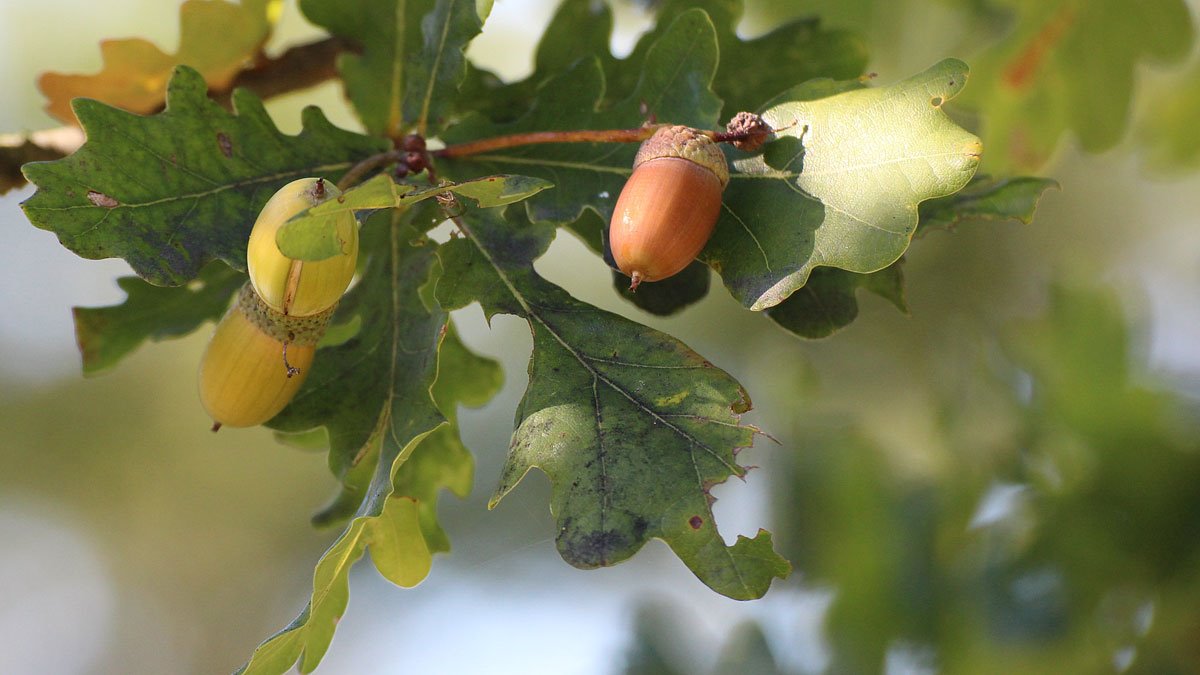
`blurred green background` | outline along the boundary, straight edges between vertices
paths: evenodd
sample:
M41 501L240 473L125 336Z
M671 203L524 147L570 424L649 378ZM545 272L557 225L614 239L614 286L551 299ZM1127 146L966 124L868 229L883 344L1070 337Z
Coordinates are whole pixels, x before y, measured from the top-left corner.
M493 512L486 511L524 385L529 331L509 316L487 329L476 306L456 313L466 343L505 364L506 388L486 409L463 412L464 439L477 455L476 487L469 500L443 499L440 512L455 549L416 590L392 588L367 565L352 574L350 606L319 673L998 673L1200 673L1200 173L1195 172L1197 71L1188 63L1138 68L1124 140L1103 153L1084 153L1069 134L1040 171L1063 186L1045 195L1034 223L968 223L918 239L905 258L910 317L875 297L862 296L859 320L826 341L801 342L741 308L718 287L699 305L669 320L641 314L612 293L608 268L565 233L539 263L541 273L583 299L671 332L742 381L757 405L747 420L774 435L741 457L760 469L715 490L717 519L727 540L767 525L797 571L760 601L737 603L708 591L659 543L614 569L582 573L557 558L544 478L529 480ZM123 262L79 260L25 220L18 207L29 188L0 197L0 356L0 673L203 673L232 671L306 603L314 563L337 532L313 530L307 517L336 491L323 456L280 446L262 429L210 432L195 391L195 368L208 333L144 347L108 375L81 378L69 308L117 303ZM170 49L177 34L177 4L148 0L120 0L100 6L68 0L0 3L0 132L48 128L34 80L41 71L92 72L99 66L98 39L137 35ZM1003 11L1013 0L779 1L750 1L742 33L754 35L785 18L825 11L829 25L862 33L881 83L896 81L947 55L973 60L1006 30ZM528 74L535 38L555 7L549 0L500 0L471 57L512 79ZM271 102L279 126L294 132L302 105L317 103L340 125L355 126L335 87L331 85ZM642 5L617 2L617 50L627 50L649 20ZM290 2L271 49L314 35Z

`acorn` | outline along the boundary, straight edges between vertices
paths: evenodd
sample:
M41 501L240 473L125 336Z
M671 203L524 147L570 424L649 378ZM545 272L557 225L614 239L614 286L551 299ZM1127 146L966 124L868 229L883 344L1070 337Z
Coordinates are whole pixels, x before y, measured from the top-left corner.
M320 261L301 261L285 257L276 245L276 234L280 227L295 215L330 198L335 198L341 193L335 186L319 178L306 178L291 182L276 192L262 209L252 230L247 247L247 266L252 284L259 295L270 307L286 315L306 316L322 312L339 300L354 275L357 263L358 229L354 217L348 212L338 215L332 225L341 244L343 253Z
M711 235L721 209L722 193L729 180L729 173L723 153L709 136L687 126L668 126L660 129L641 145L634 161L633 170L617 201L609 229L609 243L613 257L619 269L631 278L631 290L641 283L665 279L683 270L704 247Z
M298 392L312 364L317 345L354 273L358 249L357 225L352 215L338 216L332 224L343 244L343 253L322 261L301 261L284 257L275 243L275 232L292 216L339 193L322 179L297 180L281 188L266 204L254 225L248 246L247 263L251 278L240 291L236 301L221 320L200 362L199 385L202 404L214 421L214 432L222 426L247 427L264 423L280 412Z
M290 317L274 310L258 294L248 282L241 290L235 303L221 320L202 357L199 376L199 385L202 405L214 421L214 431L222 426L247 427L262 424L278 414L293 398L303 383L314 359L316 348L336 305L319 314L302 317Z

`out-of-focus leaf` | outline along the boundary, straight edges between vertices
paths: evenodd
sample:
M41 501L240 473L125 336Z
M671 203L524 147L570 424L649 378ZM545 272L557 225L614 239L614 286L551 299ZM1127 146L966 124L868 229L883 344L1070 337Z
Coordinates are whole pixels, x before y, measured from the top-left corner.
M342 245L335 228L338 214L375 211L387 208L408 208L424 200L451 193L471 198L481 207L501 206L525 199L553 185L545 180L523 176L493 176L457 183L427 187L395 182L388 174L380 174L365 183L348 190L336 199L329 200L298 214L278 230L276 237L280 251L288 257L304 260L321 260L342 253Z
M1167 172L1200 169L1200 127L1195 123L1200 117L1200 68L1194 68L1181 75L1169 90L1158 92L1151 99L1138 129L1138 136L1144 149L1146 165L1157 171Z
M716 67L717 55L714 27L704 12L696 10L681 14L648 53L644 72L632 94L618 105L600 111L605 89L604 74L597 59L587 59L543 84L538 100L527 114L512 124L496 124L477 115L446 131L446 141L451 144L480 138L532 131L635 128L645 120L640 108L644 102L660 120L710 129L716 121L721 104L708 87ZM523 146L438 162L443 173L458 180L495 174L523 174L551 181L556 189L541 193L524 202L532 220L567 224L577 219L585 207L595 210L607 220L626 178L630 175L636 148L631 144L593 144L574 143Z
M901 259L880 271L868 274L859 274L832 268L819 268L813 272L806 284L781 303L764 312L780 326L798 337L816 339L829 336L853 322L858 313L858 304L855 293L861 287L887 300L902 312L908 313Z
M722 675L728 673L743 673L759 675L785 675L777 663L760 625L752 620L737 625L723 647L717 664L712 675Z
M650 538L662 538L704 583L724 595L742 600L762 596L773 578L787 576L790 566L771 549L771 535L764 530L727 548L715 527L709 491L717 483L746 472L735 459L736 451L753 443L754 429L740 425L739 416L751 407L745 392L732 378L671 337L582 303L535 274L532 262L545 251L554 233L553 226L504 221L493 212L474 211L460 223L467 238L445 243L440 253L445 271L437 288L438 301L451 309L479 300L488 318L502 311L528 319L534 339L529 386L517 414L517 427L493 506L535 466L548 474L554 487L550 504L559 526L557 548L566 561L583 569L611 565L631 557Z
M915 236L922 236L932 230L951 229L961 222L972 220L996 220L1015 219L1027 225L1031 222L1042 195L1049 189L1059 187L1057 182L1051 179L1031 177L998 178L989 176L976 176L964 189L952 195L922 203L919 210L920 218Z
M813 583L838 589L826 621L834 672L855 673L881 671L888 648L900 639L923 643L936 633L939 604L948 573L935 565L939 532L937 492L927 483L900 479L889 469L879 449L854 434L840 434L832 438L818 432L807 435L805 452L794 454L794 465L779 473L788 481L780 492L787 505L789 556ZM963 525L956 520L954 532L960 532Z
M466 72L463 50L473 37L479 33L492 5L491 0L301 0L300 7L307 17L333 34L360 46L360 53L347 53L340 58L339 65L347 95L369 133L398 139L411 130L426 136L436 134L445 122L444 117Z
M392 227L377 229L384 243L371 249L379 252L348 301L353 311L363 314L364 324L358 336L339 347L320 351L312 373L295 401L270 423L283 431L322 423L327 428L331 445L330 463L343 482L343 495L318 518L337 520L340 510L357 495L362 501L344 533L318 562L310 605L286 628L260 645L243 671L247 673L282 673L298 661L300 672L312 672L326 652L336 624L348 602L348 569L370 547L372 562L384 577L401 586L414 586L428 574L432 553L448 550L449 544L436 519L436 495L443 486L463 495L471 487L471 457L460 444L451 421L458 403L480 404L499 388L495 365L468 352L455 338L445 343L447 313L425 303L420 290L436 270L435 247L393 214L385 218ZM363 473L370 473L370 481L358 482Z
M134 113L149 114L162 106L169 78L174 68L181 65L192 67L200 73L209 88L226 90L240 70L251 64L269 35L272 24L279 11L280 0L249 0L239 5L221 0L187 0L180 8L180 34L178 52L168 55L148 41L140 39L105 40L100 43L103 66L99 73L92 75L70 75L48 72L39 77L38 86L47 98L46 112L63 122L79 124L71 108L71 100L78 97L94 99Z
M235 113L230 113L206 98L206 84L198 72L180 66L171 81L165 112L147 118L89 100L76 101L76 110L89 139L76 153L58 161L25 165L24 173L39 190L21 205L34 226L54 231L63 245L84 258L124 257L138 275L155 285L179 285L193 278L202 266L216 257L237 269L245 269L246 242L258 213L275 190L291 180L312 175L335 179L361 158L388 149L388 143L335 128L315 107L303 111L304 130L296 137L280 133L258 99L244 91L234 92Z
M1044 166L1066 133L1073 133L1085 150L1096 153L1112 147L1123 137L1127 125L1137 69L1143 62L1175 63L1189 55L1194 37L1193 21L1185 0L997 0L995 4L1009 11L1014 18L1012 32L972 61L976 83L961 102L982 114L984 143L989 149L988 170L998 173L1032 171Z
M150 285L136 277L123 277L116 282L128 295L121 305L97 308L75 307L73 311L77 341L81 354L84 374L91 375L109 369L148 339L156 341L187 335L199 328L205 321L217 321L228 307L230 298L245 281L245 276L220 263L214 263L207 266L192 283L179 287L159 287Z
M767 145L762 155L736 161L716 230L701 258L720 273L733 296L752 309L761 310L778 304L803 285L814 268L828 266L868 274L893 264L906 250L917 225L917 209L919 202L953 193L965 186L973 175L982 151L979 139L952 123L940 108L966 85L967 65L950 58L913 77L886 87L835 92L845 87L822 81L802 85L778 98L762 115L776 131L777 140Z
M682 646L686 646L686 636L682 635L673 609L665 605L645 603L638 607L633 626L633 641L627 649L624 659L623 675L676 675L687 672L686 668L680 668L673 657L674 650Z

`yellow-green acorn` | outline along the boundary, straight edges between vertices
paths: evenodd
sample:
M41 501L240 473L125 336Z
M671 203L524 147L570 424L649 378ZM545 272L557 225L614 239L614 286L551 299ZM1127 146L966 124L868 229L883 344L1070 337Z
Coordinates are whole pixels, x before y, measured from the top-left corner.
M337 233L343 244L343 253L326 260L309 262L286 258L275 245L275 233L282 224L300 212L338 193L321 179L302 179L286 185L271 198L257 219L248 246L247 262L251 279L240 291L236 301L219 323L201 361L199 384L202 404L214 421L214 431L222 426L247 427L264 423L284 409L301 387L314 359L316 348L341 297L354 274L358 247L357 224L348 213L344 222L336 221Z
M337 197L341 192L334 186L319 178L306 178L291 182L276 192L263 208L253 228L247 247L247 265L252 284L259 295L271 308L288 315L303 316L320 313L338 301L353 277L357 264L358 228L352 213L344 212L336 216L332 224L344 253L319 261L301 261L285 257L276 245L276 234L280 227L295 215L328 199Z
M715 142L706 135L686 126L668 126L660 129L642 144L635 159L633 172L618 198L609 228L609 245L618 268L631 278L631 289L644 281L652 282L672 276L687 266L703 248L710 237L720 212L723 190L729 180L728 168L723 154Z

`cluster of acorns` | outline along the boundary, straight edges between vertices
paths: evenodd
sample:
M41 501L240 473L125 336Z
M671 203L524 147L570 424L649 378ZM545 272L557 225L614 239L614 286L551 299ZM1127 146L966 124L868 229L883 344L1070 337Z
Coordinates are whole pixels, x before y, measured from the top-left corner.
M358 250L358 225L349 212L336 216L332 224L342 245L342 253L321 261L307 262L286 257L278 248L274 239L280 226L299 213L339 194L338 189L321 178L305 178L289 183L274 194L261 211L252 230L247 249L247 264L250 280L240 291L236 301L219 323L203 357L199 377L202 404L214 421L214 431L222 426L245 427L258 425L277 415L297 393L311 367L318 344L339 301L355 274Z
M342 245L342 253L326 260L306 262L285 257L274 242L279 226L301 212L339 194L338 189L320 178L306 178L289 183L272 196L258 217L248 242L247 263L250 279L217 328L200 365L201 402L215 422L213 428L257 426L278 414L295 396L313 362L316 348L338 303L355 273L358 249L357 223L350 213L341 213L332 224ZM713 135L685 126L663 126L642 144L636 156L633 171L617 201L610 224L608 241L616 266L631 279L631 289L672 276L686 267L706 245L720 213L723 191L730 178L726 161ZM756 115L741 112L731 123L725 136L741 149L755 150L772 130ZM397 176L428 169L424 140L417 136L406 137L397 166Z

